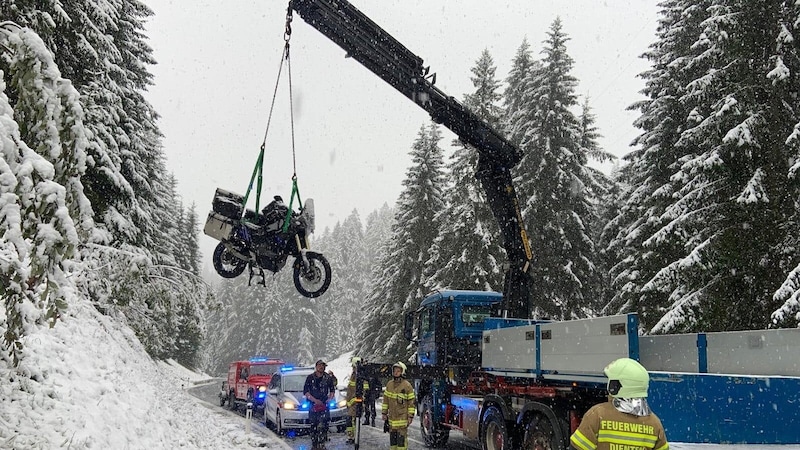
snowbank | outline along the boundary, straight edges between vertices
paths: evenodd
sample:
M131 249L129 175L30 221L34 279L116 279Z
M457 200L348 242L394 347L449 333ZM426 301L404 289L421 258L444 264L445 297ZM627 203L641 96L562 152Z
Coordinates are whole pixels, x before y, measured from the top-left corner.
M182 448L203 449L286 448L285 444L274 436L246 433L241 419L206 407L182 389L187 382L199 382L205 375L191 372L170 361L157 363L148 356L130 329L99 313L85 301L70 306L68 312L54 328L34 330L24 341L26 356L19 370L29 376L23 378L0 361L0 448L7 449L139 449Z

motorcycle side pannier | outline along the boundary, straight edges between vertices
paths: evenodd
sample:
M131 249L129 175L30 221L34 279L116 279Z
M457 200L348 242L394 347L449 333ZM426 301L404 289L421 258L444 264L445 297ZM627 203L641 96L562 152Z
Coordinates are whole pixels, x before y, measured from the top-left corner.
M244 197L241 195L217 188L216 190L212 205L212 211L230 219L238 220L242 217Z
M230 239L232 235L236 221L228 217L222 216L224 215L211 211L208 216L203 230L205 234L219 241Z

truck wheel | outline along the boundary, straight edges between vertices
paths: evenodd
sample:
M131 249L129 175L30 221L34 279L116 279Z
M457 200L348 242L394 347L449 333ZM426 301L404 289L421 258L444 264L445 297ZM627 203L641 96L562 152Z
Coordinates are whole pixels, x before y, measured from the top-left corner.
M236 411L236 405L235 398L233 392L230 392L228 396L228 401L227 399L229 409L232 411Z
M512 446L511 438L507 426L506 422L500 410L494 406L490 406L484 414L481 426L480 441L482 450L510 450Z
M521 448L524 450L545 450L560 449L564 447L564 443L560 432L555 424L547 417L543 414L538 413L530 415L524 429L523 443Z
M443 427L435 420L433 412L434 407L432 397L428 395L423 398L421 403L420 426L421 434L426 446L433 448L441 448L445 446L449 438L449 430Z

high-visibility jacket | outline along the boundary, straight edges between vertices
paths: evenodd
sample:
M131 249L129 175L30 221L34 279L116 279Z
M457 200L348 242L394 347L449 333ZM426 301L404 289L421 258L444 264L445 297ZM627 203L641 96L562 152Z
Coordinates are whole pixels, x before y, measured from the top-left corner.
M387 414L391 428L404 428L408 426L408 419L413 418L416 413L415 402L415 396L413 388L407 380L401 378L391 380L386 384L386 388L383 394L382 410L382 414Z
M347 388L346 397L347 402L348 412L351 416L355 416L356 396L357 388L357 381L363 383L362 392L362 398L366 395L369 390L369 384L367 380L363 378L356 379L355 375L351 375Z
M582 418L581 424L571 437L570 442L573 448L580 450L608 450L612 448L635 448L659 450L669 450L669 445L666 439L665 432L659 418L654 414L643 416L638 416L621 412L616 409L610 401L593 406Z

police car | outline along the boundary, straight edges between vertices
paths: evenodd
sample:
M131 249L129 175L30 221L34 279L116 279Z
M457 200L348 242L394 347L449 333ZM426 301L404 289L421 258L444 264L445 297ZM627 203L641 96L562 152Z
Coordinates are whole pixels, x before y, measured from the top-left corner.
M268 426L273 425L278 435L285 434L287 430L310 429L309 414L311 403L303 396L303 390L306 378L314 372L314 368L301 368L285 367L274 373L268 386L268 394L265 400L264 415L264 423ZM329 427L336 427L337 432L345 432L347 424L347 408L345 399L338 391L334 398L327 403L330 416Z

